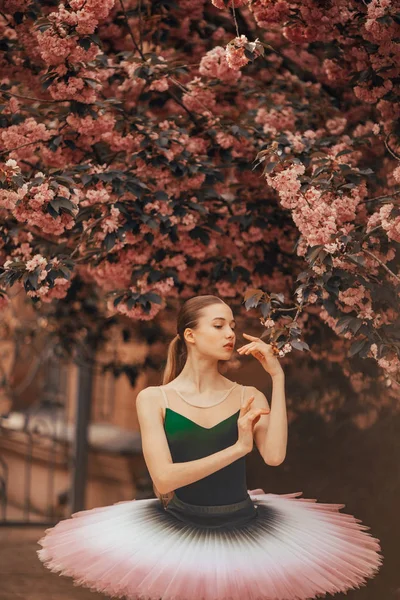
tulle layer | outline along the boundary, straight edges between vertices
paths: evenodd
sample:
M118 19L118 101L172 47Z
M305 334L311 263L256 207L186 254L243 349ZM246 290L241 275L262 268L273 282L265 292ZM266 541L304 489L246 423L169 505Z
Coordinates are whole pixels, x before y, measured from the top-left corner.
M367 532L368 528L352 515L338 512L344 504L322 504L313 499L298 498L303 492L279 495L258 490L248 490L257 510L256 519L235 528L211 529L185 524L164 509L158 499L124 501L108 506L78 512L49 529L38 543L42 547L37 552L40 560L52 571L73 578L74 583L114 597L135 600L306 600L360 587L379 570L382 560L379 541Z

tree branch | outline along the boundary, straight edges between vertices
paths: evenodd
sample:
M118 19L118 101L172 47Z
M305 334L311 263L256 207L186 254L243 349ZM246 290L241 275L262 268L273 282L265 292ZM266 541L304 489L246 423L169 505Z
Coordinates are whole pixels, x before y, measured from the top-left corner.
M136 49L143 60L143 61L147 61L141 49L137 43L132 31L132 30L129 24L128 18L123 2L123 0L119 0L125 19L126 26L128 30L133 43Z
M387 265L372 253L369 251L365 249L362 249L363 252L367 254L372 258L378 262L386 271L400 283L400 277L399 277L388 268Z

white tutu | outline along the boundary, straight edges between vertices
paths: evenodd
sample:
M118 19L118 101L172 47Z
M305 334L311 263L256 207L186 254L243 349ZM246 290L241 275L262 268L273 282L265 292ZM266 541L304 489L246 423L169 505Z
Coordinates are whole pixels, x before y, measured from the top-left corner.
M352 515L338 512L344 504L322 504L313 499L298 498L303 492L281 495L266 493L259 489L248 491L257 509L257 517L241 526L214 528L200 527L182 522L164 508L158 499L122 501L109 506L78 512L49 529L39 542L41 549L37 551L39 558L50 570L73 578L74 583L115 597L136 600L304 600L360 587L379 570L382 560L379 541L365 531L370 529Z

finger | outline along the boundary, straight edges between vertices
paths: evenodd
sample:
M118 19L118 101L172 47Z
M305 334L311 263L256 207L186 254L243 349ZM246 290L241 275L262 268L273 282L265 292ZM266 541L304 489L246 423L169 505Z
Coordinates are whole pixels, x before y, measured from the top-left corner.
M260 339L256 337L249 334L243 333L244 338L245 337L249 337L247 338L254 340Z
M248 348L249 344L246 344L237 349L239 351L243 351Z
M251 402L254 400L255 396L251 396L246 400L243 401L240 411L242 415L246 413L250 408L251 406Z
M249 354L248 353L255 350L258 346L256 342L253 342L251 343L245 347L244 352L245 354Z
M242 350L247 349L247 348L256 346L259 343L255 341L254 341L252 342L251 342L242 346L241 348L240 346L240 350Z
M255 418L259 418L260 416L259 414L253 411L251 411L245 415L243 416L247 417L247 422L249 425L253 422Z
M257 409L250 412L246 415L251 420L254 418L263 414L267 414L271 411L268 409L263 408L261 409Z
M243 353L247 355L253 352L254 352L255 349L253 348L249 348Z
M251 403L254 401L255 397L256 396L252 395L246 400L245 400L244 404L245 412L247 412L251 407Z

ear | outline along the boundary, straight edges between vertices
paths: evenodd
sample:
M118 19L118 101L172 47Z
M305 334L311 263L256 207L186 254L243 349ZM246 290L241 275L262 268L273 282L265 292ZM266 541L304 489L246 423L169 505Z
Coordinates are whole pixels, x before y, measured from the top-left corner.
M189 343L193 343L194 341L194 337L193 330L189 328L186 328L184 332L184 337L185 341Z

